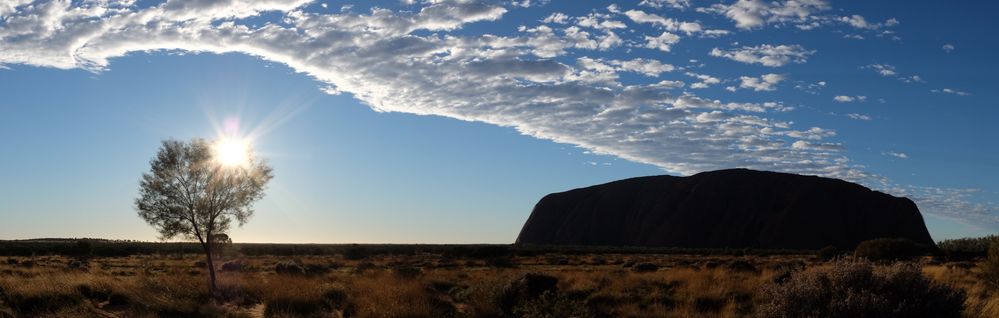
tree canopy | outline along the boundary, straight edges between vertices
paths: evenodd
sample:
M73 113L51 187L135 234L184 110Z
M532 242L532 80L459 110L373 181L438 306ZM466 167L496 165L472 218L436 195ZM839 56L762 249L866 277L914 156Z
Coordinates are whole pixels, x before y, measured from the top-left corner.
M194 139L188 142L173 140L164 141L156 156L150 163L152 169L141 177L139 197L134 201L139 216L159 231L162 239L170 239L180 236L187 239L197 240L205 250L214 290L214 268L212 260L213 238L226 233L234 221L240 226L246 223L253 214L252 205L264 196L266 185L273 177L272 170L265 162L258 160L247 150L245 163L238 165L227 165L220 162L215 148L216 144L204 139Z

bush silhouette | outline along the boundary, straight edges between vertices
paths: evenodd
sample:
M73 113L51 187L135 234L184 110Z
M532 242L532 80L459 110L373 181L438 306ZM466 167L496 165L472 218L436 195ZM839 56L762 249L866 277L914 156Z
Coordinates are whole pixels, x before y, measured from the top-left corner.
M869 261L859 260L841 260L833 262L829 267L819 267L794 273L784 282L775 282L764 285L761 299L765 299L758 313L759 317L961 317L966 296L962 290L932 281L923 275L919 266L911 263L899 263L878 267Z
M988 285L994 289L999 289L999 240L993 240L988 247L986 260L981 263L980 266L982 278Z
M907 239L880 238L861 242L854 251L854 256L876 262L883 261L889 261L910 260L920 256L926 254L927 248Z

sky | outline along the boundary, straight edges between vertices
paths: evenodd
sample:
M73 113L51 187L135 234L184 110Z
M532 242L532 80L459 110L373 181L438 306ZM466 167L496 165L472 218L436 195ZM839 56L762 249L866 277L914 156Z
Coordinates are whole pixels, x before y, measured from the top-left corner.
M223 123L236 123L276 174L250 222L229 234L238 242L345 243L512 243L535 203L546 194L631 177L662 174L679 175L739 167L841 178L916 201L935 240L993 234L999 227L999 149L996 107L999 39L992 34L997 3L985 1L700 1L696 0L592 1L327 1L291 0L43 1L17 0L0 2L0 239L67 237L157 240L157 232L138 217L134 204L141 176L164 139L214 138Z

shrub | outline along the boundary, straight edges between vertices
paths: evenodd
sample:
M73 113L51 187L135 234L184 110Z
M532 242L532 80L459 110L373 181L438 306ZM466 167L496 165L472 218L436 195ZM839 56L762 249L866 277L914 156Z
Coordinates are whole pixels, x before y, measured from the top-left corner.
M532 302L538 301L545 294L553 295L557 293L558 278L547 274L539 273L528 273L508 284L500 293L498 302L502 310L509 314L515 314L519 307L526 305Z
M483 260L501 257L508 257L512 255L512 252L508 246L504 245L486 245L476 247L471 251L469 256L473 258Z
M332 285L327 288L323 293L322 297L326 305L330 308L336 310L342 310L348 307L348 294L346 289L342 286L336 285Z
M516 267L516 264L512 257L508 256L499 256L497 257L490 258L485 261L486 265L490 267L503 268L511 268Z
M73 291L45 290L36 292L26 293L13 293L5 296L5 301L7 305L11 307L14 312L24 316L30 317L58 311L65 308L74 307L83 303L83 299L80 294Z
M350 260L359 260L367 258L371 255L371 251L363 247L359 247L355 246L356 247L351 247L345 250L343 254L344 258Z
M296 262L292 260L285 261L275 264L275 272L281 274L305 274L305 269L300 265Z
M999 241L993 240L988 248L987 257L985 261L981 262L980 267L983 280L992 288L999 288Z
M89 265L86 261L76 260L72 260L67 263L67 268L72 269L83 271L89 271Z
M818 267L793 273L789 279L782 283L768 283L763 288L761 297L764 301L758 313L759 317L961 317L966 295L962 290L934 282L923 275L919 266L911 263L897 263L888 266L878 267L867 261L840 260L832 263L829 267Z
M227 272L238 272L242 271L245 265L240 261L236 260L238 261L232 261L222 264L221 269L222 271Z
M993 241L999 240L999 236L994 235L984 237L955 239L940 241L937 245L940 250L942 255L949 261L967 261L979 257L985 257L990 246Z
M410 266L397 266L393 268L394 274L398 277L407 279L411 279L416 277L424 273L420 267Z
M927 253L927 248L912 241L905 239L900 239L880 238L861 242L854 251L854 257L863 258L873 261L889 261L910 260Z
M839 248L830 245L822 248L817 251L817 255L820 259L828 261L842 254L842 252Z
M659 266L655 264L651 263L639 263L632 266L631 269L634 272L641 273L650 272L654 272L658 270Z

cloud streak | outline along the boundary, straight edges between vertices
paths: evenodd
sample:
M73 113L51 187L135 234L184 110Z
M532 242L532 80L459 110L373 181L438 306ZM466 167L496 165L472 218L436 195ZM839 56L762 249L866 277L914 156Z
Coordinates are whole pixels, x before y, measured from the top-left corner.
M22 64L65 69L80 68L98 72L109 69L112 59L136 52L175 51L206 53L240 53L283 64L324 83L324 92L349 93L376 111L441 116L508 127L528 136L579 146L594 153L609 154L683 174L724 168L741 167L828 176L884 187L888 182L852 163L844 154L845 145L827 140L836 136L835 130L818 127L798 128L774 115L795 109L778 101L754 102L716 100L681 91L684 82L656 78L678 67L650 58L620 59L589 58L593 52L611 50L633 42L635 50L670 51L683 35L703 34L700 26L631 20L661 25L650 34L617 34L625 26L610 14L595 13L582 17L552 15L537 25L520 27L512 35L454 33L469 24L500 20L510 9L494 4L463 1L432 1L411 12L374 8L366 12L313 12L302 9L309 0L217 1L172 0L152 7L123 6L97 1L72 2L58 1L0 7L5 23L0 24L0 64ZM816 52L797 45L757 45L724 50L716 48L709 55L772 68L805 61ZM826 7L822 1L789 1L776 14L747 13L740 29L767 23L808 20L812 12ZM780 74L740 79L742 87L767 92L785 78ZM715 77L685 72L698 80L690 88L703 88L721 82ZM243 20L266 12L279 15L279 19L258 25ZM688 1L646 1L646 5L686 8ZM635 73L649 80L637 83L620 81L621 73Z

